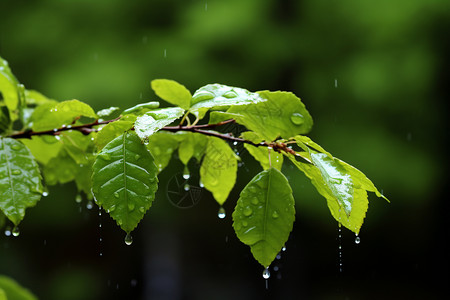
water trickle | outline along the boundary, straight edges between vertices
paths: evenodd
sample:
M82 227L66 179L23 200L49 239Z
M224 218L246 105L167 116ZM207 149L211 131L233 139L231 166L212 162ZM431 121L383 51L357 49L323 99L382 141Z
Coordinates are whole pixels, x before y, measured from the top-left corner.
M187 166L185 166L183 172L183 177L186 181L187 180L190 178L190 172Z
M130 233L127 233L124 240L126 245L131 245L133 241L133 239Z
M243 210L243 214L248 217L252 215L253 211L251 208L252 207L247 207Z
M296 125L302 125L304 123L304 119L302 115L299 113L293 113L290 118L292 123Z
M270 273L268 266L267 268L265 268L262 274L263 278L265 279L269 279L271 274Z
M218 218L223 219L226 217L226 212L224 208L222 207L220 207L218 211Z
M355 244L360 244L361 241L359 236L357 235L356 234L355 240Z
M12 234L15 238L16 237L20 235L20 230L18 226L14 226L14 228L12 230Z

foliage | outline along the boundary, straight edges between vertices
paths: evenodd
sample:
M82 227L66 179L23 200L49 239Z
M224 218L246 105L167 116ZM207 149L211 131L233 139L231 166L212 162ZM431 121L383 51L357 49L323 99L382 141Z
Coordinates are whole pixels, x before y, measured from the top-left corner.
M251 92L244 89L217 84L210 84L200 88L193 95L182 85L174 81L162 79L152 81L151 85L157 95L176 107L159 108L159 102L145 103L123 110L118 118L109 117L119 110L114 107L95 113L89 105L77 100L57 102L33 91L25 90L14 77L5 61L1 59L0 90L2 94L0 154L1 165L0 188L2 214L17 226L25 217L25 209L35 205L43 193L41 173L47 185L76 181L78 188L105 210L126 233L126 244L131 243L131 233L142 219L154 200L158 184L157 176L167 165L176 149L187 174L188 164L193 157L200 163L200 179L205 189L209 190L219 205L223 205L235 185L240 157L231 148L230 143L243 143L264 170L255 176L242 191L233 214L233 226L239 239L250 247L254 256L264 267L268 267L287 240L295 218L294 198L288 181L281 171L283 163L290 161L309 178L320 194L325 197L332 215L339 223L358 234L368 208L367 190L384 198L367 177L355 168L336 158L306 136L314 123L302 100L290 92L270 91ZM245 128L240 136L219 132L216 128L235 122ZM200 124L204 118L209 121Z
M38 298L29 291L20 285L14 280L10 278L3 275L0 275L0 300L35 300Z

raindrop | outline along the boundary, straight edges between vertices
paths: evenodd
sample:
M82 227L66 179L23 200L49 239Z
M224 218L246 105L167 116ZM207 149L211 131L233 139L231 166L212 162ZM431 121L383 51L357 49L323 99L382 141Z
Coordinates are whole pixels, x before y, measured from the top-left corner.
M164 58L167 58L167 49L164 49Z
M6 227L4 232L5 236L11 236L11 228L8 226Z
M119 193L118 192L114 192L114 196L115 198L119 198Z
M236 92L235 92L231 90L232 91L229 91L224 94L223 93L223 97L228 98L233 98L237 97L237 96Z
M218 212L218 216L220 219L224 219L226 216L226 212L224 208L222 207L220 207Z
M89 200L86 205L86 208L89 209L89 210L93 208L93 201L91 200Z
M253 197L251 200L251 202L252 204L256 205L260 202L259 201L257 197Z
M263 271L262 275L264 279L269 279L270 277L270 272L268 267Z
M50 194L46 191L44 191L42 194L43 197L46 197Z
M14 171L13 169L11 173L14 175L20 175L22 173L21 170L15 169Z
M356 234L355 240L355 244L360 244L361 241L359 236L357 235Z
M126 245L131 245L133 241L133 239L130 233L127 233L124 240Z
M336 78L334 81L334 87L337 88L338 86L338 81Z
M278 212L276 211L275 210L272 214L272 218L277 219L279 216Z
M20 150L21 149L20 145L17 145L15 144L10 147L14 150Z
M204 185L201 179L199 181L199 187L204 188Z
M190 185L186 183L184 186L184 190L187 191L191 190L190 189Z
M75 198L76 203L81 203L82 201L82 196L79 194L77 194Z
M144 207L140 207L139 210L141 213L145 213L145 208Z
M236 141L234 141L233 144L235 146L239 143Z
M283 246L281 250L283 251L283 252L287 250L286 246Z
M128 209L129 211L133 211L135 207L135 204L130 202L129 204L128 202Z
M139 160L140 156L141 155L137 154L135 156L135 160Z
M20 235L20 230L18 226L14 226L13 230L12 231L12 235L16 237Z
M186 180L190 178L190 172L187 166L185 166L183 173L183 178L186 179Z
M276 259L280 260L281 259L281 255L279 252L276 257Z
M109 210L107 211L112 212L115 210L116 206L114 205L112 205L109 209Z
M248 217L252 215L253 211L250 207L246 207L243 212L244 215Z
M302 125L304 123L304 119L302 115L299 113L293 113L290 118L292 123L296 125Z

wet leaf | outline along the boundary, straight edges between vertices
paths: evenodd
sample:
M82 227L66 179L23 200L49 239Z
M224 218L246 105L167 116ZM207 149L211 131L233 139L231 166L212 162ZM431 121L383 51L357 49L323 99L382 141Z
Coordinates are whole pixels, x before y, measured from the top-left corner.
M108 144L112 140L118 136L129 130L133 127L135 122L137 118L135 115L129 114L131 115L126 115L117 121L109 123L103 127L98 132L95 138L95 143L100 151L106 144Z
M306 133L311 130L313 123L312 119L301 100L292 93L288 92L276 92L262 91L257 93L266 100L254 105L240 106L233 106L227 112L237 115L235 120L260 136L267 141L272 141L279 137L288 139L296 135Z
M254 257L259 263L265 267L269 266L275 258L287 240L292 229L295 218L295 214L294 199L292 195L292 190L285 176L278 170L274 168L270 168L259 173L250 181L242 191L238 200L233 216L233 227L239 239L245 244L249 246Z
M174 121L179 118L184 114L184 109L177 107L170 108L166 108L150 111L139 117L137 119L135 123L135 131L139 137L143 140L147 140L149 136L165 126L168 125Z
M34 136L30 139L21 139L21 142L27 146L31 152L38 162L45 165L53 158L57 156L62 146L62 144L57 141L54 137L47 136L47 137L38 136ZM47 140L52 139L55 141L52 143L48 143Z
M237 157L228 144L219 138L209 137L205 155L203 159L200 171L201 180L205 188L210 191L217 202L221 205L225 202L228 196L235 184L237 175Z
M10 117L12 120L16 120L18 115L18 108L19 108L22 96L24 96L24 89L22 85L18 81L11 71L8 65L8 62L0 57L0 93L2 94L3 100L10 113Z
M158 103L160 102L153 101L152 102L142 103L127 109L122 112L122 115L133 114L137 116L139 116L147 112L158 108L160 104Z
M27 147L15 139L8 138L0 138L0 200L0 208L7 217L10 220L16 225L21 222L25 215L25 209L33 206L40 200L43 190L40 172L37 164Z
M152 156L145 146L134 132L127 132L116 138L106 145L98 155L93 165L92 184L92 189L98 205L102 206L125 232L129 233L134 229L143 217L145 213L150 207L154 199L158 181L157 176L158 171Z
M252 93L244 89L240 88L217 84L209 84L197 90L192 97L190 111L201 119L209 109L225 109L231 106L237 106L253 104L266 101L256 93Z
M190 108L191 97L192 98L190 91L184 86L175 81L166 79L156 79L151 82L151 87L160 98L172 104L180 107L186 110Z
M62 148L59 152L57 156L50 159L43 169L43 173L45 180L46 184L50 185L54 185L59 183L62 184L69 182L75 179L75 178L79 164L74 161L71 156L67 153L66 149Z
M266 147L256 147L248 144L244 144L244 146L248 151L261 165L264 170L268 169L272 167L276 168L280 171L283 163L283 155L279 153L274 151L270 151L270 163L269 160L269 149ZM262 140L258 135L249 131L242 133L242 137L247 140L257 143L261 142Z

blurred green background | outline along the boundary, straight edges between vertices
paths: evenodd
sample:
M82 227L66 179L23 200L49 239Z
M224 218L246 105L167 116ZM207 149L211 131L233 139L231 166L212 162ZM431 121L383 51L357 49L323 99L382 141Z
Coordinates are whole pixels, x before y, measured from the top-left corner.
M133 246L123 244L124 233L106 215L75 202L76 188L72 185L51 187L49 196L27 212L19 238L0 236L0 273L13 277L43 299L330 299L435 299L447 291L449 261L446 241L449 237L448 204L444 190L448 163L446 152L448 99L447 92L450 15L449 1L389 0L374 1L252 0L153 0L149 1L99 0L62 0L21 1L0 0L0 55L8 61L14 73L25 86L58 100L79 99L98 109L114 106L126 108L138 103L157 99L148 85L153 78L170 78L184 84L192 91L208 83L219 83L257 90L288 90L301 97L315 120L311 137L336 156L361 169L390 200L390 204L371 195L368 214L361 232L361 244L355 246L353 234L345 230L342 237L343 273L339 272L337 226L322 199L303 176L287 164L285 170L293 187L297 206L296 222L285 252L274 262L268 290L261 276L262 268L252 258L248 247L240 244L231 228L231 212L241 190L259 167L244 153L244 166L239 169L239 182L225 205L228 214L224 221L217 218L218 207L207 192L203 191L198 205L184 210L172 206L167 198L167 183L183 169L176 161L159 176L161 183L155 203L135 232Z

